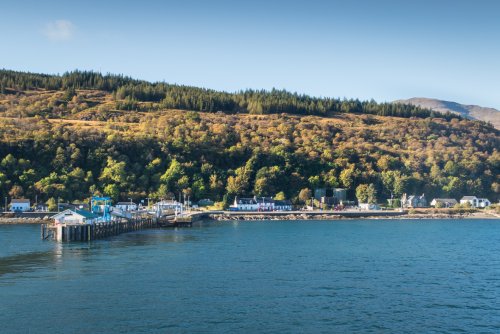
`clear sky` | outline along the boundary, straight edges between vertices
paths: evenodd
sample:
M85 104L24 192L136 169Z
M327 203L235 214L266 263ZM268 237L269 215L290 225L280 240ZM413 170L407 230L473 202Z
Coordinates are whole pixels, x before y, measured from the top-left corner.
M58 73L78 69L124 74L141 79L198 86L229 91L251 88L281 88L317 96L374 99L381 102L413 97L432 97L464 103L500 108L500 1L405 0L281 1L213 1L207 0L143 1L8 1L0 0L0 67L17 70L48 73Z

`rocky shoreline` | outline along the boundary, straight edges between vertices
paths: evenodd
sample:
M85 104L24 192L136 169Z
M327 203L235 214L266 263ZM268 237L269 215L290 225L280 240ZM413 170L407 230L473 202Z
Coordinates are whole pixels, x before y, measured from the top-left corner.
M256 214L248 215L243 214L239 215L215 214L210 215L210 218L216 221L286 221L309 220L333 220L374 219L378 220L383 219L397 219L401 220L418 219L500 219L500 215L490 212L467 212L463 213L418 213L395 216L386 216L380 215L357 217L351 217L340 214L330 213L315 215L309 215L306 213L281 214L283 215ZM0 225L25 224L37 224L50 223L52 220L48 216L40 218L12 217L0 217Z
M261 214L255 215L229 215L219 214L210 216L213 220L220 221L284 221L307 220L343 220L384 219L397 219L401 220L418 219L500 219L500 216L488 213L456 213L452 214L444 213L409 214L397 216L386 216L378 215L359 217L351 217L338 214L330 214L326 213L321 215L309 215L305 214L294 214L272 215Z

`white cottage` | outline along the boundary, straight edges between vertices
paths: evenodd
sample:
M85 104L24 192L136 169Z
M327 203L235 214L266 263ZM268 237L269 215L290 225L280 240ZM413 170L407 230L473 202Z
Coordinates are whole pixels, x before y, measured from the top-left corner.
M235 197L234 203L231 207L231 209L239 211L256 211L260 208L259 207L255 198L241 198Z
M465 204L469 203L472 207L477 208L484 208L491 205L491 203L488 199L484 198L478 198L475 196L465 196L460 200L460 204Z
M67 209L51 217L54 221L56 225L65 224L75 225L80 224L93 224L98 222L99 216L91 212L84 210L79 210Z
M10 211L13 212L22 212L29 211L30 209L30 200L28 199L12 199L10 205Z

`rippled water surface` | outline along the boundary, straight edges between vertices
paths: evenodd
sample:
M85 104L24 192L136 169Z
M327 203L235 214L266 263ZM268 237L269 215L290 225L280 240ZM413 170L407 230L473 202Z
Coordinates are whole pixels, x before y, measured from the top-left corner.
M500 220L366 220L360 221L312 222L239 222L211 223L185 229L148 230L90 243L60 244L39 240L39 226L0 226L0 333L262 333L406 333L500 333Z

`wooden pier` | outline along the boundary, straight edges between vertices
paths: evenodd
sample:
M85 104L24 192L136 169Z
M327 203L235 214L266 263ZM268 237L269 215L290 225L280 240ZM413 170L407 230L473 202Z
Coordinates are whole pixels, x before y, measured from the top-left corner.
M101 239L143 229L158 227L157 220L150 218L143 218L124 221L115 221L106 223L84 224L41 224L41 236L43 240L49 239L64 242L79 241L81 242Z

